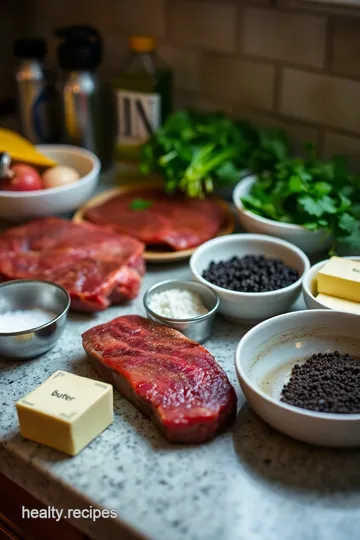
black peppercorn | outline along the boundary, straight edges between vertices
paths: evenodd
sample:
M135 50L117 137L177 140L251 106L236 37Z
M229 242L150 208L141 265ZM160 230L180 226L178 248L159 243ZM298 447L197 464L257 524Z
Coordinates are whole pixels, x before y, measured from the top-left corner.
M299 280L299 273L294 269L286 265L282 260L267 258L263 255L247 255L241 258L235 256L226 261L221 261L216 263L212 260L207 269L203 271L202 277L211 283L220 287L231 290L241 292L254 292L258 293L272 291L284 288Z
M294 406L316 411L331 413L360 413L360 361L353 358L348 354L341 354L337 351L330 353L320 353L314 354L301 365L294 365L289 382L282 388L281 401Z

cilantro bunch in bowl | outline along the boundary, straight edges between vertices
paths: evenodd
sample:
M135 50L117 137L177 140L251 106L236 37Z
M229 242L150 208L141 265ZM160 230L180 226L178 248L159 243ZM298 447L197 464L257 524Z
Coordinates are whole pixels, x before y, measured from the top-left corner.
M298 225L310 231L322 231L332 239L332 252L336 250L339 243L344 243L352 250L360 251L360 179L350 174L344 158L338 157L325 161L318 158L313 146L309 144L307 148L308 155L304 159L296 157L282 160L277 163L271 171L264 171L258 175L246 194L239 192L242 206L248 211L264 218L284 224Z

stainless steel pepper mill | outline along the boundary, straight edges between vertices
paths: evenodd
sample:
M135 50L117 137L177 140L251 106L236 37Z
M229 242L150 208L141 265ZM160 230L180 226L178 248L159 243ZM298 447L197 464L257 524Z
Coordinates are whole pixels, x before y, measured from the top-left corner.
M96 68L100 65L102 57L102 41L100 35L94 28L84 25L76 25L57 29L54 34L63 41L58 45L58 60L63 72L60 83L59 94L61 104L62 142L83 147L94 152L101 159L103 166L107 164L110 143L106 122L105 105L106 91L96 72Z

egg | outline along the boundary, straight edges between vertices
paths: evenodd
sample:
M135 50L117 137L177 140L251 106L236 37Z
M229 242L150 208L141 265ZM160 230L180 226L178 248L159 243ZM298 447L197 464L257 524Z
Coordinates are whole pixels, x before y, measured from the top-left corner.
M80 178L79 174L76 170L71 167L63 165L59 165L48 169L44 172L42 176L42 180L44 188L50 188L59 187L74 183Z

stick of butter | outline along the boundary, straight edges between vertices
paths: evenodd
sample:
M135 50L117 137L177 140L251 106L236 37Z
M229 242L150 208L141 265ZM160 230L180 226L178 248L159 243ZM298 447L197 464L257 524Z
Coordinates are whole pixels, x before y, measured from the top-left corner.
M356 314L360 315L360 303L342 299L331 296L321 293L316 296L318 301L329 308L340 311Z
M59 370L33 391L18 401L16 405L20 426L20 433L24 437L75 456L80 451L113 422L113 389L112 385Z
M332 296L356 302L360 302L360 262L336 257L332 257L319 271L317 275L317 288L319 293L323 293Z

